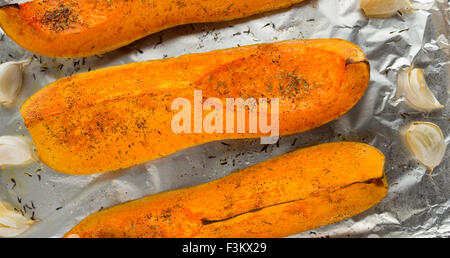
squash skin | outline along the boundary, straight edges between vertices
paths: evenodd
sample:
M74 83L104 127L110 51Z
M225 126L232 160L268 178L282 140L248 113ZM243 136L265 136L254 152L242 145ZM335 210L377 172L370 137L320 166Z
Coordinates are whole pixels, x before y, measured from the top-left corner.
M365 93L370 78L368 60L357 46L347 41L334 39L302 41L298 40L256 45L183 56L175 58L137 63L98 70L61 79L41 89L23 104L21 111L25 123L32 137L41 161L56 171L64 173L78 175L108 172L129 167L172 154L183 149L209 142L229 139L258 138L268 134L256 133L231 134L221 133L187 133L175 134L171 129L171 118L180 111L171 111L171 103L175 98L184 97L193 102L193 89L202 89L204 98L217 97L224 103L226 98L252 97L280 98L279 135L288 135L302 132L322 125L341 116L353 107ZM295 73L298 78L306 80L309 85L320 85L298 93L285 92L289 83L283 75ZM268 90L267 82L273 83L272 89ZM246 125L250 124L246 115ZM203 117L207 114L204 110Z
M385 159L382 153L369 145L352 142L338 142L325 144L298 150L250 167L213 182L189 188L152 195L139 200L133 201L107 209L89 216L68 232L65 237L75 234L82 238L113 238L117 237L144 238L263 238L285 237L342 220L360 213L378 203L389 191L383 168Z
M289 7L304 0L190 0L180 0L176 1L168 0L149 0L145 1L135 0L96 1L88 0L69 1L65 0L35 0L30 2L0 7L0 25L7 35L18 44L31 52L50 57L86 57L105 53L119 48L148 35L176 26L192 23L218 22L231 20L249 16L272 10Z

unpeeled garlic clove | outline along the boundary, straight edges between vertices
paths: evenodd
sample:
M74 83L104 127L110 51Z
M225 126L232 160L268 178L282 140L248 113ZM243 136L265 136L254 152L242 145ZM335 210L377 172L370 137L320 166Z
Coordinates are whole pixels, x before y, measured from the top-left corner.
M33 156L31 147L27 141L20 137L12 136L0 136L0 166L11 165L21 165L26 163L32 160Z
M25 61L11 62L7 62L0 65L0 104L10 104L14 102L20 91L22 87L23 77L23 71L25 67L31 63L31 60L23 60Z
M435 110L445 108L439 102L429 88L426 82L423 69L420 69L408 67L400 70L398 77L398 85L396 97L399 98L403 97L405 99L405 103L414 110L424 112L430 112Z
M361 0L360 5L366 15L366 16L376 18L388 18L390 17L399 11L409 11L413 9L411 2L408 0Z
M28 219L21 214L15 211L13 207L9 204L4 202L0 202L0 237L14 237L19 235L23 233L30 228L35 221Z
M426 122L413 122L402 130L402 134L407 145L409 149L416 159L420 161L424 165L432 172L435 167L439 166L443 159L445 154L446 148L445 140L442 132L440 128L436 125L432 123Z

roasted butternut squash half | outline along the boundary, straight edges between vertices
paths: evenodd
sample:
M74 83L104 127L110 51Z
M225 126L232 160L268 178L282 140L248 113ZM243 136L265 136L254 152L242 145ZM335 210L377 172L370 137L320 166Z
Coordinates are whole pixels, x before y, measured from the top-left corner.
M179 98L184 98L194 105L195 95L194 90L202 91L202 99L215 98L223 103L228 99L279 99L279 135L295 134L317 127L337 118L351 109L365 93L369 80L369 65L362 51L355 45L347 41L335 39L302 41L298 40L248 46L197 54L192 54L174 58L137 63L103 69L61 79L43 88L27 100L21 108L22 116L35 144L41 161L57 171L75 175L108 172L128 167L171 154L196 145L219 140L245 138L256 138L269 135L260 128L255 132L250 131L249 108L246 108L245 123L247 129L239 133L237 126L232 133L216 131L195 133L193 119L190 134L187 130L180 133L173 130L172 119L184 109L172 110L172 104ZM255 108L259 114L266 112L269 121L272 116L272 103L265 111L260 108L261 103L256 103ZM210 113L222 111L217 109L201 113L204 120ZM236 114L233 119L236 125L240 116ZM226 108L224 103L223 114Z
M284 237L329 224L351 217L377 204L387 193L388 187L383 168L385 159L382 153L373 147L364 144L348 142L340 142L320 145L295 151L234 173L228 176L210 183L189 188L154 195L114 207L89 216L66 234L66 236L88 238L100 237L163 238L237 238Z
M288 7L304 0L163 0L113 0L78 0L74 1L64 0L35 0L28 2L0 7L0 26L12 40L29 51L45 56L56 57L83 57L101 54L114 50L153 33L169 28L184 24L226 21L249 16L267 11Z

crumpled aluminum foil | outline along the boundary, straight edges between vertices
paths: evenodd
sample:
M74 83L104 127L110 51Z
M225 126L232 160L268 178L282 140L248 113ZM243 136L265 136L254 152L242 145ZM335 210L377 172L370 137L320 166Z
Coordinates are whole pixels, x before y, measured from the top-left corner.
M419 0L414 2L420 9L411 14L384 19L366 19L359 7L359 0L311 0L287 9L275 11L235 21L213 24L199 24L182 26L155 34L111 53L100 56L78 59L56 59L36 56L26 71L24 85L17 104L11 107L0 107L0 135L29 135L23 124L19 111L20 104L40 88L64 76L110 66L252 44L292 39L339 38L354 42L362 48L370 60L371 68L371 82L366 95L354 109L334 122L306 133L281 138L279 144L263 147L258 140L238 140L210 143L179 152L173 155L128 169L102 175L84 176L72 176L56 173L37 161L25 167L9 167L0 171L0 199L7 201L30 216L40 220L23 237L60 237L85 217L104 208L159 192L201 184L292 150L325 142L347 140L366 142L382 150L387 158L386 171L390 187L387 197L375 207L348 220L300 234L292 237L439 237L450 236L450 156L447 150L443 164L436 168L431 179L425 168L413 159L401 143L398 129L412 121L430 121L439 125L446 136L446 143L450 142L449 105L450 48L449 43L449 0ZM397 73L400 68L409 65L425 68L427 81L441 103L447 106L444 110L427 114L409 111L400 103L394 99ZM2 35L0 43L0 62L18 60L34 56ZM1 4L24 1L0 1Z

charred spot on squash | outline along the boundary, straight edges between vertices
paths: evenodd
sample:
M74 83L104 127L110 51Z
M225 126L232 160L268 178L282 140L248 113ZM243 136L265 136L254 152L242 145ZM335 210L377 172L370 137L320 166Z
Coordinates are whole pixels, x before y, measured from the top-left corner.
M1 6L0 5L0 9L6 8L10 8L10 7L18 9L20 9L20 5L16 3L12 4L9 4Z
M361 60L356 61L351 58L347 58L345 65L346 66L360 63L364 63L368 66L370 67L370 64L368 60L367 59Z

